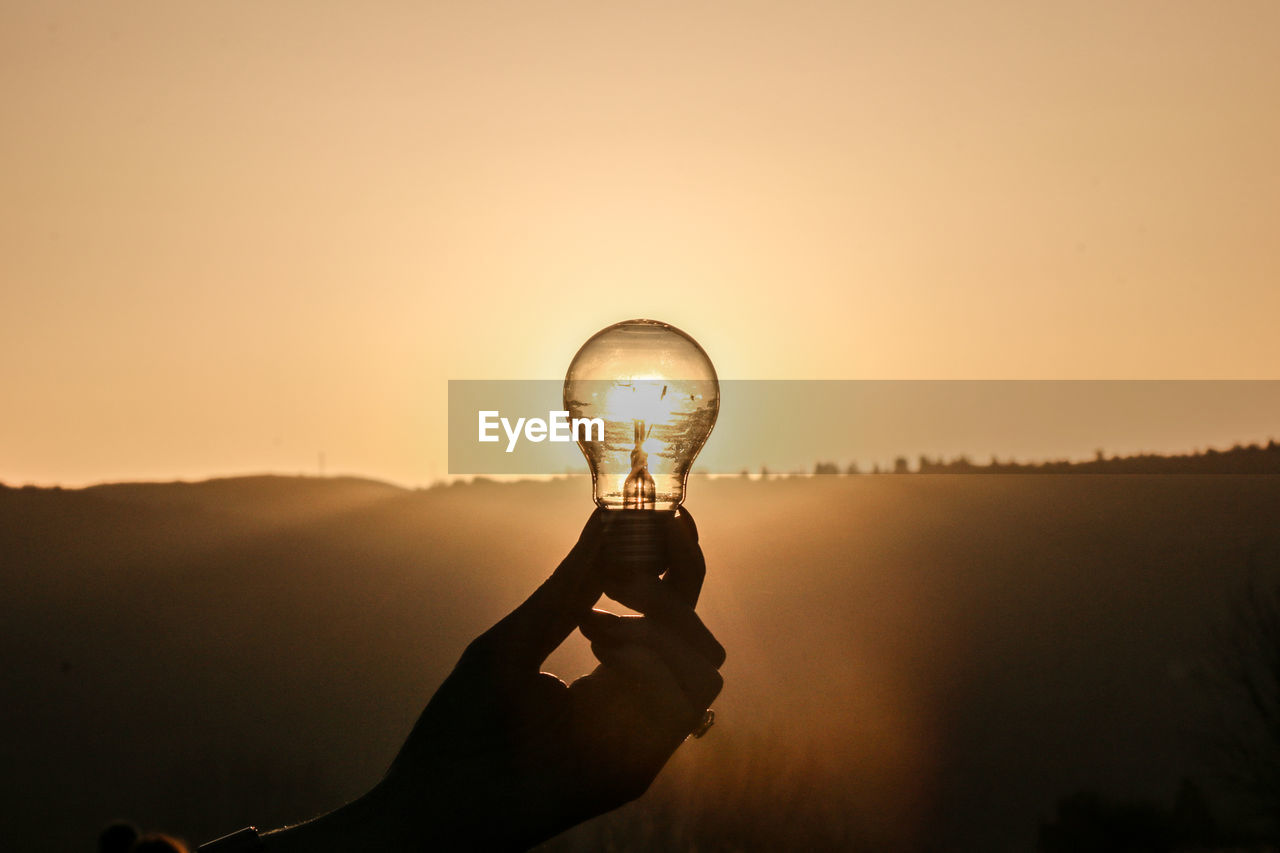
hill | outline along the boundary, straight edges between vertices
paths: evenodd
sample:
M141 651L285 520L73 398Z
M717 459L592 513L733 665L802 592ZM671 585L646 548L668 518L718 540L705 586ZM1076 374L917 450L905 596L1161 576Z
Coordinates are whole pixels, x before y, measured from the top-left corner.
M1211 768L1193 736L1218 709L1194 677L1232 595L1250 576L1280 567L1280 478L1265 476L923 476L694 481L689 488L710 568L701 611L730 653L712 735L684 747L645 799L553 841L552 849L811 849L862 845L875 850L1027 851L1059 799L1080 789L1168 803L1183 776L1207 780ZM86 850L99 826L119 815L201 839L247 823L269 825L301 819L356 795L379 776L422 706L469 639L521 600L564 554L592 506L585 481L475 483L412 492L362 480L246 478L191 484L122 484L79 490L0 489L0 684L0 815L15 850ZM587 651L577 642L553 658L551 668L572 677L590 666Z

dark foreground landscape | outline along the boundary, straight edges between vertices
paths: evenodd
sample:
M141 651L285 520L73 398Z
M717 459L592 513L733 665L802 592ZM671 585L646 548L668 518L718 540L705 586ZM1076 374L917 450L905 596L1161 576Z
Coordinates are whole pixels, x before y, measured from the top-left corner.
M1211 687L1223 674L1223 637L1249 584L1269 590L1280 572L1280 476L922 475L694 481L689 490L710 567L700 611L730 652L716 726L707 738L685 745L645 798L548 844L554 850L749 850L812 849L1028 851L1086 831L1161 834L1166 847L1217 847L1265 827L1227 782L1211 737L1223 727L1244 734L1249 710ZM586 482L480 483L413 491L352 479L249 478L192 484L123 484L80 490L0 489L0 846L12 850L86 851L109 818L124 817L198 841L248 823L269 826L306 818L358 794L377 779L423 705L468 640L520 601L564 555L592 507ZM571 677L589 668L585 643L572 643L548 667Z

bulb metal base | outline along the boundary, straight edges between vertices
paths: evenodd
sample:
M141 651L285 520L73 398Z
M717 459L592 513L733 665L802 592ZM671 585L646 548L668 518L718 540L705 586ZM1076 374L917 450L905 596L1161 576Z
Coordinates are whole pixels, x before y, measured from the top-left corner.
M675 514L675 510L646 510L625 509L607 512L603 555L610 572L622 577L640 573L658 576L665 570L667 562L663 526Z

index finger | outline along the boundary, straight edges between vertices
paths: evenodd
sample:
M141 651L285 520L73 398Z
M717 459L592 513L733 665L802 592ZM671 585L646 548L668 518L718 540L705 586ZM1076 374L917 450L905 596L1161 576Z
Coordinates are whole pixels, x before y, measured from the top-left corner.
M545 581L519 606L478 638L475 645L498 656L501 661L520 667L538 667L576 628L580 620L600 597L602 590L594 569L600 547L603 510L597 509L587 521L577 542L549 578Z
M705 577L706 569L705 559L698 543L698 533L696 524L688 509L682 506L676 515L667 521L665 532L669 565L662 581L685 603L692 607L696 606Z

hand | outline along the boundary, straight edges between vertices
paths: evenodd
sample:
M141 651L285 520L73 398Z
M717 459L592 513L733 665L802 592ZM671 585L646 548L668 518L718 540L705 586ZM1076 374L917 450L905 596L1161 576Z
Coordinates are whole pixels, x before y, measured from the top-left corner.
M693 520L683 508L678 515L664 518L668 571L660 578L609 572L607 548L610 513L599 509L588 521L576 545L552 575L524 603L473 642L427 706L382 783L360 802L297 829L315 828L308 838L295 833L298 849L340 849L338 835L369 850L524 849L640 796L683 740L702 722L705 710L719 692L724 651L694 611L706 570ZM569 686L538 668L576 627L582 629L601 665ZM591 609L602 593L643 615L623 617Z

